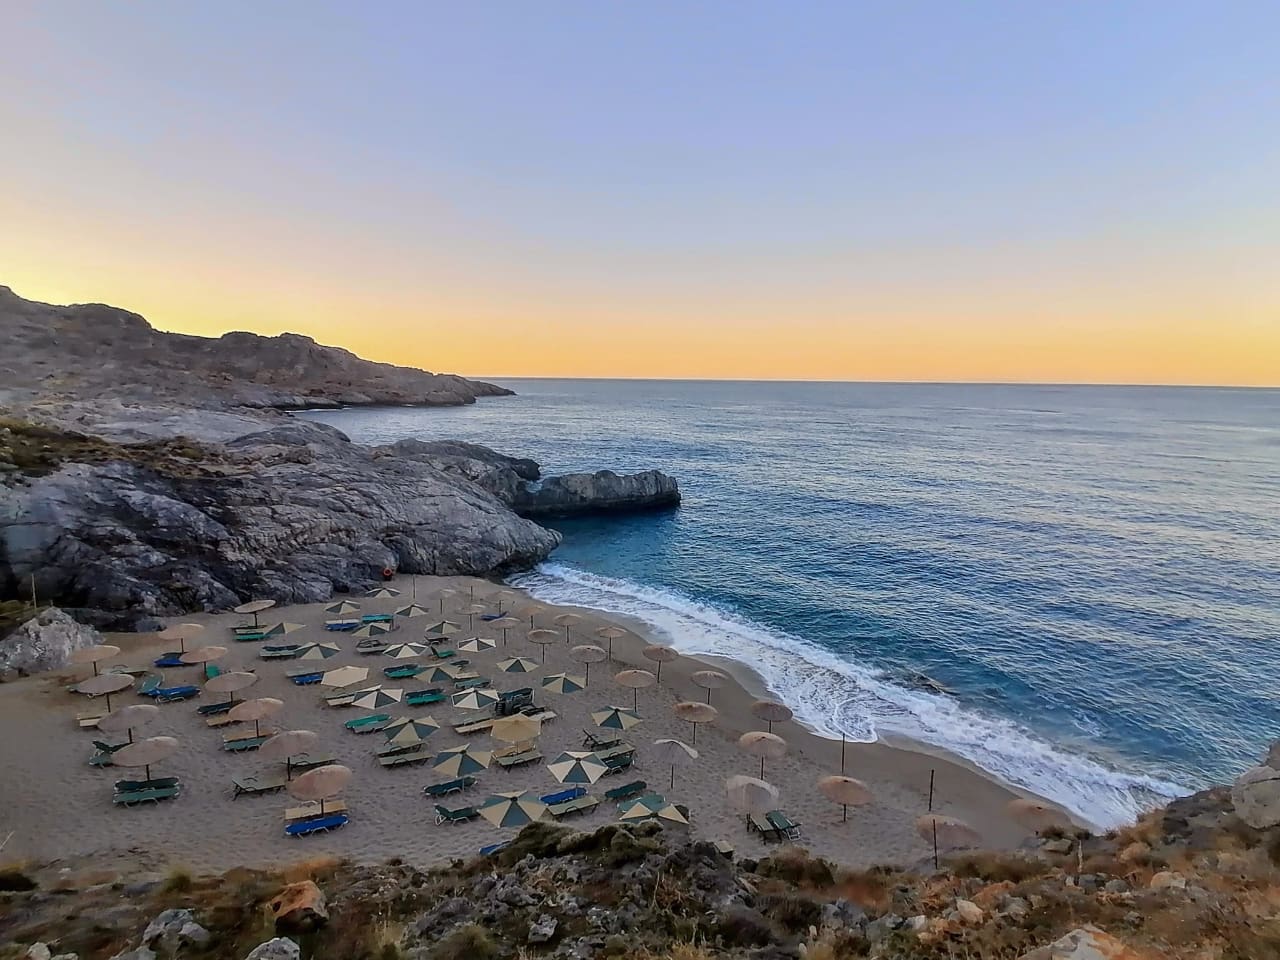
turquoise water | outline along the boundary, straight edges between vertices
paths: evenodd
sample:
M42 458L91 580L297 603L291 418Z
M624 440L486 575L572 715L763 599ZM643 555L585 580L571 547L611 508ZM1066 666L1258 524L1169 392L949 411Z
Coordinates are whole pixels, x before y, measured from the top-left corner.
M664 514L565 522L562 549L519 583L546 599L624 612L649 621L684 651L726 654L751 664L815 728L868 740L879 731L902 734L951 749L1006 779L1057 799L1097 824L1121 822L1158 799L1234 774L1280 731L1280 391L1171 388L503 380L520 395L456 409L357 409L312 414L363 442L454 437L537 459L548 473L607 467L626 472L658 466L680 478L684 507ZM905 671L920 671L944 684L950 694L922 693L901 681Z

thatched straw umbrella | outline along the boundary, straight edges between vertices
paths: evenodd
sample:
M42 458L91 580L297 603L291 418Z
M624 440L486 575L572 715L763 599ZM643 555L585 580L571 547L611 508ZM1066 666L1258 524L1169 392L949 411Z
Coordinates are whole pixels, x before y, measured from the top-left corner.
M750 707L751 712L756 718L768 723L768 731L772 733L772 727L774 723L790 721L793 717L793 711L784 704L769 700L757 700Z
M109 658L119 655L121 651L118 646L107 644L102 644L78 649L70 654L70 662L77 664L92 664L93 676L98 676L98 663Z
M614 682L622 686L633 689L633 709L638 711L638 690L656 684L656 679L651 672L641 669L623 670L613 676Z
M570 642L570 627L580 622L583 618L579 615L570 613L556 615L553 619L554 623L565 628L565 640L566 644Z
M275 698L261 698L244 701L232 708L228 713L228 718L235 722L254 722L255 728L255 737L261 736L260 721L275 715L284 707L283 701Z
M718 715L718 710L709 704L698 702L682 702L676 704L673 710L677 718L691 723L692 734L690 742L696 744L696 732L698 725L714 721Z
M585 665L585 678L589 685L589 672L591 663L598 663L606 659L607 655L605 650L596 645L575 645L570 652L570 657Z
M711 690L723 687L728 681L728 676L718 671L710 670L696 671L691 676L691 681L707 690L707 703L711 703Z
M439 611L442 616L444 612L445 604L446 599L455 595L457 591L450 588L443 588L438 592L439 604Z
M325 802L338 796L349 784L353 776L351 769L340 764L331 764L310 770L289 783L287 788L290 794L298 799L313 802L319 802L321 815L323 815Z
M1069 828L1072 821L1061 811L1040 800L1019 798L1009 802L1006 808L1011 818L1023 826L1035 832L1055 827Z
M594 630L595 635L607 640L608 653L609 659L612 659L612 641L627 635L627 631L619 627L612 625L608 625Z
M760 779L764 780L766 759L779 759L787 753L787 742L780 737L772 733L761 731L750 731L743 734L738 741L739 747L749 754L760 758Z
M966 823L956 818L934 813L929 813L916 819L916 831L924 840L932 842L935 870L938 865L938 848L953 849L977 846L982 842L981 835Z
M319 741L318 735L312 731L299 729L284 731L273 736L262 745L258 752L259 756L264 759L286 760L286 777L291 779L292 761L295 757L308 754L316 747Z
M726 795L731 805L739 812L747 816L766 814L777 807L780 793L773 785L755 778L737 775L726 779Z
M255 684L259 679L256 674L245 672L228 672L212 678L206 682L205 689L211 692L227 693L230 700L234 701L235 693Z
M679 652L668 646L655 644L646 646L642 652L644 657L657 664L656 671L656 677L659 684L662 665L665 662L671 662L679 658Z
M503 636L503 645L505 646L508 641L508 632L512 629L524 626L522 621L510 616L504 616L490 622L489 626L494 629L501 629Z
M157 633L159 639L167 641L175 640L179 641L179 652L185 652L185 642L202 634L205 628L202 624L188 623L180 623L169 626Z
M546 629L533 629L527 634L527 638L532 642L538 644L542 647L542 653L541 662L545 663L546 651L546 645L559 641L559 635L554 631Z
M108 733L127 733L129 742L133 742L133 731L156 719L160 713L159 707L151 704L132 704L120 707L100 719L97 725L98 730Z
M693 762L698 758L698 751L691 746L675 739L659 739L654 742L654 753L659 762L666 763L671 767L671 774L670 787L674 790L674 777L676 765L683 766Z
M225 656L228 651L225 646L207 645L202 647L192 649L181 654L179 659L185 664L197 665L215 662Z
M76 685L76 691L91 697L101 695L105 696L107 712L111 711L110 695L132 686L133 680L129 675L120 673L108 673L96 675L85 680Z
M111 760L113 765L130 768L144 767L146 781L151 779L150 766L167 758L173 754L179 745L177 739L169 736L159 736L131 742L112 753Z
M841 775L834 775L821 778L818 782L818 790L825 798L842 805L842 822L847 822L847 807L851 805L857 806L870 804L873 800L872 795L864 783L856 779Z
M262 612L275 606L276 601L272 599L256 599L232 608L235 613L243 615L253 615L253 624L255 628L259 626L259 614Z

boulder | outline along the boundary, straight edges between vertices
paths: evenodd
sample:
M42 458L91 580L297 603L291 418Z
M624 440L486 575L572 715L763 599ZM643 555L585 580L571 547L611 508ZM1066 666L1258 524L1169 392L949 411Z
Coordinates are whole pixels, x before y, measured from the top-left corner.
M955 906L955 912L958 919L967 924L980 924L984 918L984 913L983 909L973 902L966 899L957 899Z
M174 955L186 947L202 947L208 944L211 934L195 921L193 910L187 909L170 909L162 912L148 924L142 935L142 946L157 950L164 955Z
M527 937L528 944L541 944L549 942L555 935L558 924L557 919L547 914L542 914L530 925Z
M293 941L286 938L280 937L261 943L246 956L245 960L301 960L301 952L299 946Z
M1057 941L1024 954L1019 960L1159 960L1154 954L1136 949L1090 924L1070 932Z
M1246 771L1233 783L1230 796L1237 815L1248 825L1257 829L1264 829L1280 824L1280 770L1267 766L1257 766Z
M326 898L318 886L311 879L287 885L269 904L277 933L291 932L296 933L309 932L323 925L328 919Z
M681 497L676 480L657 470L629 475L619 475L607 469L591 474L583 473L552 477L539 482L524 483L512 502L513 509L523 517L556 516L653 509L679 505Z
M67 666L74 651L101 643L102 638L98 631L77 621L57 607L51 607L40 611L0 641L0 675L13 671L22 676Z
M1153 875L1149 882L1149 888L1155 890L1169 889L1186 890L1187 880L1179 873L1168 871L1161 871Z

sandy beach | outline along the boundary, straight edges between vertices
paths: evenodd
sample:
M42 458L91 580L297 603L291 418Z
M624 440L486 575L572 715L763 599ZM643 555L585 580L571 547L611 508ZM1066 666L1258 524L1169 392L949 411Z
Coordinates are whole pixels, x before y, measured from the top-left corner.
M180 753L153 769L153 776L180 776L183 791L175 801L124 809L112 807L112 782L129 771L88 766L95 739L117 739L78 729L75 714L102 704L64 689L90 669L73 668L0 686L0 726L10 733L0 742L0 837L11 833L4 857L45 861L88 856L149 870L176 864L207 871L329 854L374 862L397 856L423 865L468 855L514 834L483 821L439 826L423 786L443 779L427 764L384 770L373 755L383 736L352 734L342 724L366 711L326 706L327 687L294 685L285 674L303 665L294 660L261 660L259 642L234 643L230 627L247 619L235 614L177 616L168 622L201 622L207 629L192 645L217 644L230 648L220 666L254 670L260 679L241 696L280 698L286 705L272 726L316 731L322 751L355 771L344 797L352 821L344 829L302 840L283 836L284 809L297 803L284 792L233 800L232 778L273 770L284 765L221 749L224 729L210 729L195 708L226 696L209 692L192 701L161 705L161 717L143 733L178 737ZM1005 815L1005 804L1020 794L954 759L902 744L847 744L844 770L868 785L876 802L850 811L848 819L816 789L819 777L840 771L841 745L786 721L773 729L789 743L787 756L767 763L765 777L781 790L780 806L802 825L804 846L847 865L917 862L931 853L913 826L926 807L931 771L934 775L934 810L961 818L978 830L988 848L1015 847L1027 834ZM638 749L634 771L600 780L592 794L637 778L691 811L691 835L730 842L741 855L760 856L767 846L726 803L723 781L733 774L759 775L759 761L737 747L744 731L765 728L748 710L764 689L748 665L681 658L663 666L660 686L638 691L641 723L623 736ZM467 578L400 577L392 584L402 595L380 600L354 596L363 613L389 613L413 600L438 612L442 589L456 591L444 600L444 617L462 625L455 642L475 635L498 640L495 650L463 656L500 691L532 685L537 702L558 714L543 730L539 747L548 761L564 750L581 749L584 728L599 733L589 714L610 705L631 707L633 692L612 682L612 673L630 667L653 668L641 651L646 644L669 639L645 636L635 623L584 610L570 629L572 644L600 643L595 630L617 622L629 632L612 643L613 661L593 664L587 689L559 696L541 689L540 679L551 673L583 674L563 640L541 646L528 641L530 609L537 627L565 631L552 620L565 610L521 596L513 605L524 621L506 637L476 616L471 630L465 608L474 601L497 613L499 584ZM408 691L436 684L383 679L381 669L399 661L357 654L353 637L325 631L323 604L275 608L263 620L306 624L285 642L336 642L343 652L320 665L322 669L351 664L370 668L369 682ZM711 695L720 716L696 732L697 761L678 770L672 789L669 768L653 759L652 743L660 737L691 741L691 725L674 717L672 707L682 700L706 700L706 692L689 678L708 667L728 674L729 682ZM491 766L475 789L446 799L450 807L477 804L492 793L525 790L536 796L562 789L542 763L507 771ZM464 711L445 703L426 708L384 707L392 716L431 716L442 725L424 748L431 752L469 742L480 751L502 746L484 734L464 739L453 732L452 723L489 716L489 711ZM115 634L108 639L123 649L116 661L141 668L175 645L151 634ZM400 619L388 642L420 640L425 626L441 618ZM588 815L564 821L581 829L602 825L618 815L607 802ZM531 674L501 673L495 663L508 656L527 656L540 666ZM165 670L169 683L198 683L199 667ZM128 691L113 698L113 705L146 701Z

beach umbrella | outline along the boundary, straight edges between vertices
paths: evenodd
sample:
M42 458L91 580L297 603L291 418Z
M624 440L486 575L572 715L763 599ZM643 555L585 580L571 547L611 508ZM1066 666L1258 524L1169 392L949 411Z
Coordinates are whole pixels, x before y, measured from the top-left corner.
M585 678L589 685L589 672L591 663L604 661L608 655L604 649L594 645L579 645L573 647L570 652L571 658L585 665Z
M438 591L439 605L439 611L442 616L443 613L446 599L455 595L456 591L450 588L445 588Z
M266 627L262 632L269 637L279 636L288 634L304 628L305 624L289 622L279 622Z
M228 714L228 718L234 722L254 722L255 728L255 737L261 736L260 721L275 715L283 708L284 704L282 700L271 698L259 698L243 701L231 709Z
M431 636L448 636L457 632L461 629L460 625L454 622L446 620L442 620L425 628L424 634Z
M639 669L623 670L613 676L613 681L621 686L633 689L633 709L638 710L638 690L656 684L656 677L647 670Z
M925 840L932 843L935 869L938 865L938 849L955 849L979 846L982 841L981 835L961 819L934 813L929 813L915 820L917 833Z
M682 811L659 795L649 795L621 804L619 821L631 822L654 818L688 826L689 821Z
M301 660L325 660L337 655L341 652L337 644L316 642L304 645L299 650L295 658Z
M661 669L664 662L670 662L679 658L679 653L671 647L658 644L645 646L642 652L644 657L656 663L656 678L659 685Z
M497 665L502 672L515 673L529 673L538 669L538 664L529 659L521 657L516 657L499 661Z
M435 666L430 668L427 674L422 677L423 681L429 683L448 683L453 682L456 678L457 670L442 666Z
M521 714L515 714L507 717L495 719L489 730L490 735L495 739L508 743L515 743L533 739L541 735L541 719Z
M209 645L197 648L183 652L179 658L182 663L194 665L215 662L225 656L228 651L226 646Z
M127 733L129 742L133 742L133 731L156 719L160 713L159 707L151 704L133 704L120 707L98 720L97 729L107 733Z
M471 603L465 610L468 616L469 623L468 630L474 630L474 619L477 614L483 614L487 612L488 608L484 603Z
M556 632L545 629L535 629L528 632L527 637L531 642L542 645L542 662L545 663L546 652L546 648L548 644L558 641L559 636Z
M842 822L847 822L847 809L849 805L860 806L869 804L873 802L872 794L862 781L843 775L832 775L821 778L817 784L820 793L829 800L842 806Z
M192 623L180 623L165 628L157 634L158 638L165 641L178 640L180 651L185 651L185 643L199 635L206 629L203 625Z
M490 708L500 700L498 692L492 689L472 689L453 694L451 700L454 706L463 709L473 710Z
M612 641L627 635L627 631L619 627L612 625L608 625L594 630L595 635L607 641L608 655L609 659L612 659Z
M77 664L91 664L94 676L98 675L98 663L106 659L119 655L121 651L117 645L102 644L78 649L72 652L70 656L70 662Z
M654 751L657 761L668 764L671 768L670 788L674 789L674 778L676 766L682 766L690 764L698 758L698 753L696 749L676 739L659 739L654 742Z
M523 595L517 592L507 589L499 591L495 596L499 613L504 613L503 609L504 605L509 605L521 599Z
M539 800L526 796L526 790L490 796L476 809L487 820L497 826L507 828L518 828L540 819L546 812L547 806Z
M1042 801L1026 798L1019 798L1009 802L1006 807L1008 813L1019 824L1035 832L1055 827L1068 828L1072 825L1070 819L1061 811Z
M292 796L302 801L319 802L322 816L325 802L338 796L349 784L353 776L351 769L340 764L331 764L307 771L288 784L287 789Z
M375 710L393 703L399 703L403 698L403 689L399 688L388 689L376 688L356 695L351 702L351 706L363 709Z
M629 730L643 721L636 713L615 706L611 706L604 710L596 711L591 714L592 720L597 726L608 729L614 729L622 731Z
M337 615L342 615L359 611L362 607L358 602L344 599L335 603L328 605L323 608L325 612Z
M769 732L772 732L772 724L780 722L785 722L793 719L793 711L784 704L769 700L757 700L751 705L750 710L753 716L767 723Z
M562 673L545 677L541 683L542 688L553 693L564 694L579 692L585 688L585 678L575 677Z
M508 639L508 632L512 629L524 626L522 621L509 616L504 616L490 622L489 626L494 629L501 629L503 636L503 645L506 646Z
M372 599L388 599L400 596L400 591L396 589L384 586L381 586L368 591L365 596Z
M432 766L443 776L454 778L479 773L490 765L493 753L486 751L471 751L468 743L463 745L442 750L432 761Z
M497 645L495 641L485 638L477 637L473 637L463 641L458 645L458 649L465 652L474 653L479 653L494 649Z
M718 715L718 711L709 704L697 702L682 702L676 704L673 710L677 718L691 723L692 734L690 742L696 744L696 731L698 725L714 721Z
M211 692L227 693L230 700L234 701L235 693L255 684L259 678L255 674L247 672L238 672L234 671L220 674L208 680L205 685L205 689Z
M707 703L711 703L711 690L721 688L728 680L728 676L718 671L708 670L694 672L691 676L691 680L697 685L707 689Z
M385 623L373 622L364 624L350 633L351 637L366 638L384 635L392 631L393 626Z
M738 741L739 747L746 752L760 758L760 779L764 780L765 763L766 759L779 759L787 753L787 742L775 734L762 731L750 731L741 735Z
M570 613L558 614L553 619L553 623L565 627L565 640L567 644L570 639L570 627L580 622L583 618L579 615Z
M271 599L255 599L232 608L235 613L243 615L252 615L254 628L259 626L259 614L262 612L275 606L276 601Z
M106 711L111 711L110 695L132 686L134 680L129 675L120 673L107 673L96 675L85 680L76 685L76 690L81 693L90 696L104 695L106 699Z
M349 666L343 666L325 672L322 676L320 683L325 686L336 688L347 687L365 681L369 674L369 669L365 667Z
M384 651L384 655L393 659L409 659L423 656L429 652L429 646L412 642L407 642L390 646Z
M593 784L608 773L609 767L592 752L566 751L546 765L553 777L560 783L577 784Z
M387 742L402 745L407 745L425 740L439 729L439 724L431 717L414 718L406 717L400 717L391 721L382 729Z
M407 618L414 618L431 614L428 609L415 603L413 603L405 607L400 608L395 611L395 615Z
M177 739L169 736L156 736L132 742L114 751L111 756L112 765L129 768L144 767L145 779L151 780L150 766L166 759L174 753L179 745Z
M730 803L738 812L748 815L764 814L775 809L778 804L779 794L776 787L760 779L739 775L726 779L726 794Z
M286 777L291 779L292 761L295 756L306 754L315 749L319 741L318 735L311 731L299 729L279 732L263 743L258 752L261 758L269 760L286 760Z
M535 618L537 614L543 612L541 607L536 604L529 604L516 611L521 617L528 616L531 629L536 627Z

